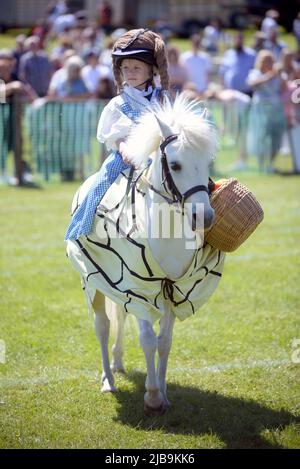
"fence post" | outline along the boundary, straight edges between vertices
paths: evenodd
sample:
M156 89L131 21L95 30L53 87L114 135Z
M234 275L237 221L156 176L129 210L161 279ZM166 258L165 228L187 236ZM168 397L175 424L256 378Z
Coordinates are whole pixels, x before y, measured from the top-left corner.
M13 98L13 122L15 135L14 142L14 157L16 177L19 185L23 185L23 169L22 146L22 103L21 96L17 92Z

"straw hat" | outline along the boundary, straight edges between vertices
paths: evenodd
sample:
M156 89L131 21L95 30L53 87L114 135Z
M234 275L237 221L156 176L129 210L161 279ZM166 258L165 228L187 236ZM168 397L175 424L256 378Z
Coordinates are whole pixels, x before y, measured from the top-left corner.
M210 230L205 234L205 242L222 251L227 252L233 252L250 236L262 220L264 215L262 207L248 188L243 185L234 178L221 180L215 184L215 190L211 193L210 202L215 211L216 219L214 224Z

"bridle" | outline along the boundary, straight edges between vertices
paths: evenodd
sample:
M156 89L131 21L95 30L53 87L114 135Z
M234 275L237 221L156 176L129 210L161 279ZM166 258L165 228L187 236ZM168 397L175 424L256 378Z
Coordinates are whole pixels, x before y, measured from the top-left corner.
M163 140L160 146L162 171L162 183L166 192L171 195L172 198L168 197L153 186L147 178L144 169L138 175L135 180L133 177L135 170L134 166L131 166L130 172L128 178L125 199L126 200L131 189L132 221L132 227L126 237L130 236L137 228L135 208L136 190L144 195L146 194L137 188L137 184L140 179L146 183L151 190L159 195L170 205L177 204L181 205L181 212L184 216L184 202L194 193L203 191L210 195L215 188L215 184L210 177L209 179L208 186L202 185L198 185L193 187L182 194L177 187L174 181L171 173L169 167L165 150L167 145L178 138L178 134L172 134ZM119 207L119 203L110 210L105 209L106 212L114 210ZM119 233L119 218L116 225ZM150 164L148 160L148 168Z
M183 212L185 201L192 195L198 192L206 192L209 196L214 188L214 182L209 178L208 185L197 185L189 189L182 194L177 187L172 176L168 163L167 158L166 152L165 150L168 144L174 141L178 138L178 134L172 134L163 140L160 146L161 155L162 175L162 183L166 192L171 195L172 198L167 197L151 185L149 186L152 190L160 195L170 204L180 204Z

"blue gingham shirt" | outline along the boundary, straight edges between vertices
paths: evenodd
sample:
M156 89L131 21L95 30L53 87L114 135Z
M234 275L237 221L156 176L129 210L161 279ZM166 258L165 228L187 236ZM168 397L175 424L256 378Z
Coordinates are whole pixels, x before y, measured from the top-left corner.
M115 151L110 154L101 167L99 171L96 179L93 185L90 189L87 195L73 215L72 219L65 236L65 240L76 240L81 235L88 235L91 231L92 226L97 207L103 196L117 178L121 172L130 167L131 166L123 161L122 157L118 151ZM124 101L120 106L121 111L135 123L142 113L142 109L138 109L131 105L129 101Z

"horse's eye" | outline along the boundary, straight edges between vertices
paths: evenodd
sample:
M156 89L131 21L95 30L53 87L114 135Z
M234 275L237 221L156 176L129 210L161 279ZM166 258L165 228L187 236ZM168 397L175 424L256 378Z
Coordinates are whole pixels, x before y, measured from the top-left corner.
M180 171L182 168L181 164L177 162L174 162L170 164L171 169L174 171Z

